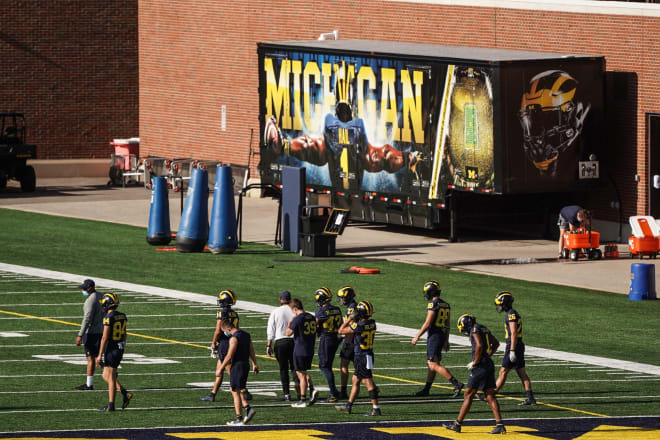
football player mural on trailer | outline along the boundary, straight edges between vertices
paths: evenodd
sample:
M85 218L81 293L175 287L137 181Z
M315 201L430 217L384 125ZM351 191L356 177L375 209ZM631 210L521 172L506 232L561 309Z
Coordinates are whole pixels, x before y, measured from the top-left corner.
M588 114L591 107L590 103L583 104L575 99L578 86L578 81L565 71L557 70L547 70L535 76L530 80L528 92L523 95L520 110L518 114L523 133L523 148L526 156L542 176L554 178L557 174L560 154L564 153L572 147L582 131L584 121Z

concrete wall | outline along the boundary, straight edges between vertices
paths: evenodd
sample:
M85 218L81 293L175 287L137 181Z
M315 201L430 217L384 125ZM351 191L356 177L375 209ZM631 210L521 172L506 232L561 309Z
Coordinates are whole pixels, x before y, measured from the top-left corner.
M2 57L0 72L0 112L20 112L26 115L28 126L28 142L37 144L38 159L108 158L113 149L108 145L112 139L138 136L138 58L137 35L137 0L3 0L0 12L0 53Z

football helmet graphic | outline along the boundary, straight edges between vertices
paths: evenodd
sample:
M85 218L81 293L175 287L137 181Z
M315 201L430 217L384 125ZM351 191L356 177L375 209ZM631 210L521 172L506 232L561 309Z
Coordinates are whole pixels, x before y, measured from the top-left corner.
M356 306L356 310L357 312L359 317L366 318L367 318L371 317L374 311L373 305L372 305L370 301L362 301Z
M432 298L440 296L441 292L441 288L438 281L433 280L424 284L423 288L424 296L427 300L431 300Z
M350 286L344 286L337 291L337 295L340 299L340 303L345 306L349 304L353 301L355 297L355 293L354 289Z
M458 318L457 325L459 332L465 335L469 335L472 328L476 322L476 318L470 314L463 314Z
M316 303L320 306L330 301L332 297L332 293L329 288L325 287L320 287L322 288L317 289L315 293L315 299Z
M536 75L530 80L528 92L523 95L520 110L518 114L523 133L523 147L527 157L539 171L543 175L547 174L552 176L556 175L559 155L570 147L581 133L584 121L592 105L587 103L585 108L582 102L576 102L575 98L578 82L566 72L559 70L549 70Z
M223 307L230 307L236 303L236 295L231 289L227 289L221 291L218 296L217 305Z
M510 310L514 301L514 297L510 292L506 291L501 291L503 292L498 293L494 300L495 305L498 312L506 311Z
M120 302L118 294L110 292L103 295L102 299L99 301L103 309L107 312L108 310L116 308Z
M336 101L335 108L335 115L340 121L345 123L353 119L352 101L353 97L353 88L352 84L355 77L355 65L346 65L346 61L341 61L340 64L335 65L335 97Z

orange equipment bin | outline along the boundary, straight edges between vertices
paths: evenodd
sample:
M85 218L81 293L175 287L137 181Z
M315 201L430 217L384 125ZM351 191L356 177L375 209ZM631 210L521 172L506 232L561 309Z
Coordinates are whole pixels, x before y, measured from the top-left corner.
M573 231L568 231L564 233L563 238L564 248L562 252L564 258L569 258L573 261L575 261L581 256L585 256L589 259L599 259L602 257L602 253L599 248L600 244L600 233L594 231L588 232L583 228L579 228Z
M650 258L655 259L660 249L660 228L652 216L630 216L629 221L633 234L629 239L629 246L631 258L638 256L641 260L646 254Z

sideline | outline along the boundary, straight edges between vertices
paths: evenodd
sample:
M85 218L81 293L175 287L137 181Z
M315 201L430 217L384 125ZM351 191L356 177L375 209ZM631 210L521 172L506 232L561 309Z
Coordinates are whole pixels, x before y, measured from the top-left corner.
M170 298L180 299L205 304L216 305L216 298L212 296L176 290L112 280L84 275L67 273L4 263L0 263L0 271L2 271L79 283L81 279L94 278L97 285L104 288L125 290ZM557 360L561 360L630 371L660 376L660 366L607 358L535 347L526 345L525 350L528 355ZM414 337L419 330L400 326L385 324L378 322L378 331L399 336ZM275 307L239 299L234 308L250 311L269 314ZM450 335L450 343L465 346L470 346L469 338L461 336Z

